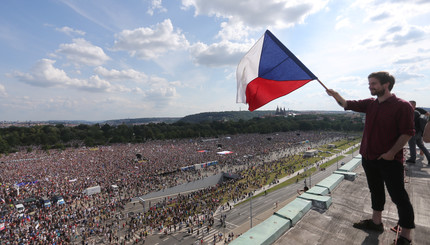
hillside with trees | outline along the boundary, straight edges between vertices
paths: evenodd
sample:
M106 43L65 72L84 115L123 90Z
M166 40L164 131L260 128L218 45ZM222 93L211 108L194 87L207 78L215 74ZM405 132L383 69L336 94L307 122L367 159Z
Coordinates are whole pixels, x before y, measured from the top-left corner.
M303 131L319 130L324 131L344 131L355 132L362 131L363 127L363 115L359 114L349 114L341 113L339 114L312 114L300 115L293 117L286 117L268 116L263 118L257 117L247 120L240 119L236 121L232 120L218 120L206 121L198 123L191 123L184 120L180 120L174 123L152 123L137 125L129 125L123 124L115 126L107 124L94 124L92 125L82 124L72 127L65 126L62 124L25 127L19 127L13 126L5 128L0 128L0 153L9 153L24 149L31 151L33 147L42 147L42 149L60 149L68 147L79 147L84 145L90 147L98 145L104 145L116 143L141 143L150 140L157 140L208 137L217 137L223 135L229 135L253 133L267 134L268 133L294 131L298 130Z

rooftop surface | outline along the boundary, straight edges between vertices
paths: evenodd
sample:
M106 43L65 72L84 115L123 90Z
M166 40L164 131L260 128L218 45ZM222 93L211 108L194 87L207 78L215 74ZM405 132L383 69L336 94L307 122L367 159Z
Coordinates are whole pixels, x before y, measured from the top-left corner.
M397 234L389 229L396 225L398 218L397 209L387 193L385 208L383 212L383 221L385 231L381 234L374 232L366 232L352 227L353 223L363 219L371 218L372 213L370 196L364 171L361 165L353 171L358 174L354 181L343 180L331 194L332 200L331 206L326 210L320 210L312 208L291 228L289 229L272 244L278 245L291 244L309 245L322 244L335 245L352 244L362 245L369 244L391 244ZM405 186L408 192L414 209L416 229L412 232L413 244L418 245L423 245L430 244L430 168L426 160L422 158L418 158L416 163L412 165L407 165L405 181Z

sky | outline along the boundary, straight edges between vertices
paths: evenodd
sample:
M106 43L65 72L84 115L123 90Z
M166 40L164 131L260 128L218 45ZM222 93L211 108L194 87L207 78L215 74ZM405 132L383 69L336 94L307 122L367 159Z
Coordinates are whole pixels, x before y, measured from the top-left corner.
M417 106L430 107L430 0L236 0L123 0L46 0L40 1L18 0L6 0L1 2L0 15L0 121L88 120L92 121L131 118L160 117L179 117L204 112L234 111L247 110L249 105L236 102L236 68L242 57L268 29L315 74L324 85L337 91L346 99L362 99L370 97L367 76L374 71L387 71L395 76L396 82L392 92L402 99L417 101ZM278 107L293 110L342 110L317 81L312 81L299 89L267 104L257 110L274 110Z

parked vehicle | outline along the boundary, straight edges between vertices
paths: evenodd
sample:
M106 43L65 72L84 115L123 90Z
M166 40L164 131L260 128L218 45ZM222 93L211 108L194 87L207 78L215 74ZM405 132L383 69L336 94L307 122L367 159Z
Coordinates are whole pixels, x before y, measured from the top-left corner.
M47 198L45 197L41 197L39 200L40 205L42 208L46 208L51 207L51 201Z
M30 213L34 212L34 210L35 212L38 206L38 200L36 198L32 197L28 198L23 200L23 204L28 211Z
M25 210L25 208L23 204L19 203L20 204L16 204L15 207L18 213L23 213Z
M37 204L37 199L33 197L29 197L31 198L27 198L23 200L23 205L28 208L31 206L35 204Z
M65 202L62 196L57 195L55 196L51 199L51 200L53 204L61 205L65 204Z
M88 196L99 193L101 192L101 188L98 184L98 186L95 186L87 188L83 191L83 194Z

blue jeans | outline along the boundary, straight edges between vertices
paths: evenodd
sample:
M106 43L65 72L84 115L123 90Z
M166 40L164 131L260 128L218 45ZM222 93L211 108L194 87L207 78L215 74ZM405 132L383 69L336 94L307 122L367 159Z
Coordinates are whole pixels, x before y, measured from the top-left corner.
M408 142L409 147L410 151L410 158L408 159L415 161L416 159L416 146L418 146L420 150L422 150L427 159L428 164L430 164L430 154L426 147L425 146L422 139L422 135L420 134L412 136Z
M385 198L385 194L384 183L392 200L397 207L399 219L398 223L401 227L410 229L415 228L414 219L414 211L407 192L404 186L404 169L403 164L395 160L390 161L382 159L380 160L367 160L362 157L362 164L366 174L368 185L371 195L372 209L376 211L383 211L386 199Z

